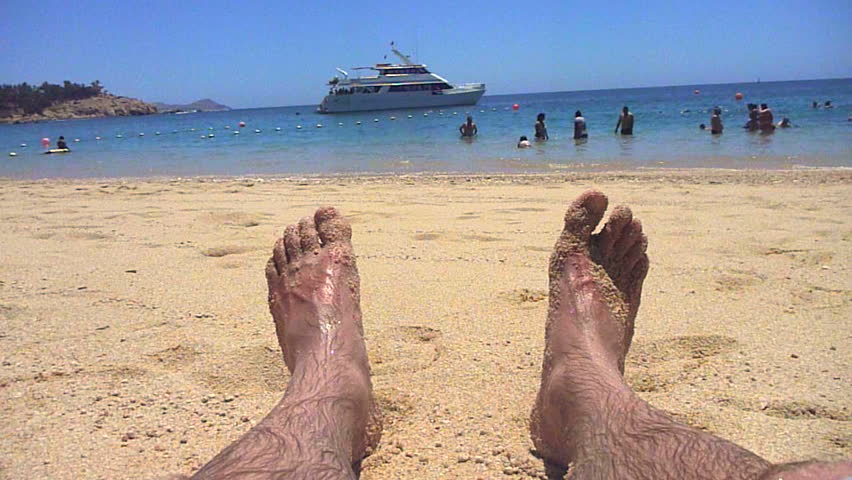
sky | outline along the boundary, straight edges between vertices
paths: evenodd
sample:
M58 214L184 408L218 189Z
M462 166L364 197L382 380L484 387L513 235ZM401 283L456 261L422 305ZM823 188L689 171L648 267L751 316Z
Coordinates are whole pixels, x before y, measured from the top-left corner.
M336 74L335 67L365 66L396 59L390 55L389 42L453 83L486 82L488 95L501 94L657 86L852 77L852 0L773 0L681 2L652 0L607 2L556 0L517 1L513 0L461 0L328 2L321 0L234 1L104 1L74 0L29 2L0 0L0 84L99 80L111 93L153 101L184 103L207 97L234 108L318 104L326 92L325 83Z

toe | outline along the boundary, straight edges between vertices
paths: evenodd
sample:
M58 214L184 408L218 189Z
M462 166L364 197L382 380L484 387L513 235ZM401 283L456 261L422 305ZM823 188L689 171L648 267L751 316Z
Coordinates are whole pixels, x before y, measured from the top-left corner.
M311 252L315 254L319 253L320 247L320 243L318 233L315 224L314 219L306 216L299 221L298 228L298 233L300 240L300 244L302 252L305 253Z
M626 292L630 306L633 315L638 309L643 283L649 269L649 260L646 254L643 253L639 258L632 270L630 277L630 284Z
M587 242L606 211L608 201L606 196L601 192L594 190L588 190L580 195L571 205L565 213L565 222L563 234L569 235L576 238L582 242Z
M616 241L612 249L610 257L613 261L621 261L633 247L638 242L640 242L643 235L641 222L637 219L633 219L623 230L622 235Z
M268 261L265 270L267 281L270 287L278 280L279 276L279 272L275 261L273 256Z
M622 236L626 226L630 224L632 220L632 212L628 206L619 205L612 212L609 219L597 237L597 244L599 253L603 258L607 258L611 256L614 246Z
M301 244L296 225L290 225L285 229L283 238L288 260L291 263L297 260L302 255Z
M314 217L316 228L323 245L326 245L337 242L349 242L351 239L351 227L348 221L333 207L325 207L317 210Z
M273 249L272 262L277 274L281 274L286 271L287 259L285 251L284 238L278 238L275 244Z
M638 264L643 258L647 259L645 253L647 249L647 237L640 233L638 239L627 252L621 262L620 273L620 277L618 280L618 288L625 292L629 291L634 280L634 272Z

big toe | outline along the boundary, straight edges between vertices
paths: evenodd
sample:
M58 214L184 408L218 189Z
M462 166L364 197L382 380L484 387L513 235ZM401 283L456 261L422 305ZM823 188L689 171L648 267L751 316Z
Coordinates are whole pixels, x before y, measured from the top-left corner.
M584 245L588 245L592 233L602 218L606 210L608 203L607 197L602 192L595 190L588 190L577 197L565 213L565 220L563 232L563 236L571 239Z
M351 227L348 221L333 207L324 207L317 210L314 217L317 232L323 245L327 245L335 243L349 243L351 240Z

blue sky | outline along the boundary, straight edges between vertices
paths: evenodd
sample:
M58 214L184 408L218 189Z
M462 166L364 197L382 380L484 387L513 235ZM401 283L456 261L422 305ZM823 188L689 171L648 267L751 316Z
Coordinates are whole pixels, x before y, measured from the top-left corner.
M4 0L0 4L0 83L79 81L99 80L113 93L154 101L182 103L208 97L236 108L319 103L325 92L324 83L340 68L381 62L390 41L452 82L486 82L490 94L713 83L852 77L852 0L667 2L651 0L637 2L464 0L326 2L281 0L273 1L52 1L28 2Z

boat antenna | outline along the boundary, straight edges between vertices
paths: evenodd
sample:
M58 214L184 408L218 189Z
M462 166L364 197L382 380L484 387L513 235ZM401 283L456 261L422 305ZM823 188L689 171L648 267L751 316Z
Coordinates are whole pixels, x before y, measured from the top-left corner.
M392 51L397 57L401 59L403 63L408 65L412 65L413 63L410 58L406 55L397 50L394 46L394 42L393 41L390 43Z
M340 68L336 68L337 71L343 75L344 75L345 78L348 78L348 72Z

